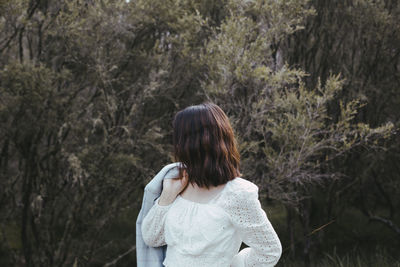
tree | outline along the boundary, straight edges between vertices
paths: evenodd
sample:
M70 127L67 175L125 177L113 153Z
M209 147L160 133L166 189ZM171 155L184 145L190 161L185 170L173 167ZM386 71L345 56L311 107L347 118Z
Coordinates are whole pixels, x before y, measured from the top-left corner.
M310 8L307 1L276 1L270 2L252 2L239 8L235 6L231 7L232 16L225 20L216 36L208 43L203 59L210 70L208 80L204 80L203 87L210 97L228 110L240 137L241 149L245 174L259 181L267 192L267 197L284 203L287 209L291 248L294 253L294 211L298 212L303 228L304 252L307 263L311 246L309 234L311 232L310 213L312 192L317 186L330 184L344 175L336 168L330 168L333 160L360 146L379 147L378 141L390 137L393 127L391 122L375 128L365 123L357 122L355 118L364 104L362 100L357 98L341 101L344 82L338 75L332 75L325 80L322 86L320 81L314 88L307 88L304 82L308 76L303 71L281 63L285 40L302 29L306 18L304 14L314 15L314 9ZM334 117L331 112L333 108L339 111Z
M396 1L351 1L339 2L311 1L317 12L316 16L308 18L304 30L297 32L288 38L284 46L285 56L291 65L297 65L309 73L314 74L306 78L307 85L315 86L318 77L325 79L331 73L341 73L345 80L340 98L346 100L357 97L367 104L360 110L355 118L355 122L367 123L374 126L390 121L396 125L397 133L383 145L388 149L378 150L358 149L347 155L343 161L338 162L331 168L340 169L352 178L330 185L330 192L340 194L342 200L334 204L342 210L350 202L359 209L370 219L384 224L398 234L399 230L399 223L396 219L396 211L399 206L400 200L396 191L399 185L398 165L399 157L398 140L399 116L399 105L400 101L398 91L400 84L400 78L398 69L400 62L399 43L399 23L400 7ZM330 115L335 117L341 113L339 109L331 107Z

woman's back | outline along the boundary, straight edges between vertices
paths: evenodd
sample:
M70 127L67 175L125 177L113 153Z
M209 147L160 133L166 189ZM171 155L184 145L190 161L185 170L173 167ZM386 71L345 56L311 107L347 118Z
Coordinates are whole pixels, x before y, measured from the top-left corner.
M149 245L158 246L167 244L167 253L164 263L167 267L180 266L188 266L192 267L203 266L227 266L274 266L279 259L281 252L281 244L258 200L258 187L250 182L241 178L235 178L222 187L207 203L200 203L184 198L185 194L178 196L173 203L167 206L161 206L156 203L143 222L142 232L144 239ZM238 254L242 241L251 247L242 251Z

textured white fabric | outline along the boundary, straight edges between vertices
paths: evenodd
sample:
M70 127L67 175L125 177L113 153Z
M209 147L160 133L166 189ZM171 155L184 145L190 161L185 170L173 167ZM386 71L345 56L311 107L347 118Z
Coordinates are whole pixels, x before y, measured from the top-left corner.
M157 201L144 219L142 226L142 235L146 244L155 247L167 244L167 253L163 264L168 267L237 267L274 266L278 261L281 255L282 249L280 241L258 200L258 188L255 184L238 177L228 182L222 191L208 203L204 204L191 201L178 196L174 202L167 206L160 206ZM249 247L239 251L242 241Z

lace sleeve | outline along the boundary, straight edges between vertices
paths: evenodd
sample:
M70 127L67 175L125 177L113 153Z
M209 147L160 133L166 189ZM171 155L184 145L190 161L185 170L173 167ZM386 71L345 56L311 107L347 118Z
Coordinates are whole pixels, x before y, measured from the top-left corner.
M141 228L143 240L149 246L153 247L157 247L165 245L164 228L165 219L167 212L170 208L171 204L167 206L162 206L158 204L158 198L155 203L143 220Z
M282 251L281 243L266 214L262 208L258 198L258 187L249 181L243 180L245 182L244 186L242 185L240 190L233 194L233 197L230 199L229 212L231 219L241 238L245 244L249 246L249 247L242 250L235 256L231 266L234 267L239 267L274 266L279 261Z

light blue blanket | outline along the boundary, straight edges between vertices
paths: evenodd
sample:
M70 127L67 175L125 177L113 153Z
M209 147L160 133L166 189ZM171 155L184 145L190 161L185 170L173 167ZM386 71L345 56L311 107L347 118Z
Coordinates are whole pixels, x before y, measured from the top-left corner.
M149 183L145 186L141 209L138 216L136 223L136 242L137 264L138 267L163 267L162 261L163 262L165 258L166 246L158 247L150 247L145 244L142 237L141 228L142 222L144 218L147 214L153 205L155 201L160 195L162 191L163 179L173 178L177 178L179 174L179 168L180 163L179 162L175 163L169 164L162 168Z

